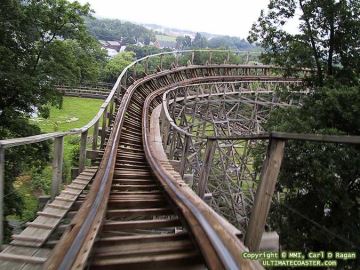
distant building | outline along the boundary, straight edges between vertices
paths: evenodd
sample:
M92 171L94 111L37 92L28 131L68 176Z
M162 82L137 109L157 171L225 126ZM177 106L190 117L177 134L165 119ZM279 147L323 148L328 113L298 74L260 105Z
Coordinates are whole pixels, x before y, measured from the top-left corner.
M118 41L111 41L99 40L100 43L103 48L107 50L107 53L109 57L113 57L119 53L125 50L126 46L122 46L122 40Z
M116 50L118 52L120 51L121 45L121 41L107 41L108 45L107 48L110 48Z
M107 51L107 55L112 58L113 57L117 55L118 53L115 49L109 48L105 48Z
M127 46L123 45L123 47L122 45L119 52L124 52L125 51Z

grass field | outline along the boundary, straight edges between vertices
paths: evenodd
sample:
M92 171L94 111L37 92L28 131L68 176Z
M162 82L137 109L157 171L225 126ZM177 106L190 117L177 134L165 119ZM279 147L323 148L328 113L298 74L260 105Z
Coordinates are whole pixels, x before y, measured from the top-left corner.
M40 117L31 119L36 122L44 133L48 132L61 131L67 131L74 128L79 128L83 126L89 122L95 115L98 111L100 107L103 102L102 100L85 98L69 97L63 97L63 105L61 109L51 107L50 112L50 117L46 119Z
M75 128L80 128L85 125L95 116L104 100L86 98L70 97L63 97L63 104L61 109L54 107L50 107L50 117L46 119L40 117L31 119L36 123L37 123L43 132L68 131ZM64 168L66 180L70 180L70 171L72 164L72 157L79 147L80 135L73 135L64 137ZM92 129L89 129L88 136L92 136Z
M156 39L160 41L176 42L176 37L174 36L160 35L156 35Z

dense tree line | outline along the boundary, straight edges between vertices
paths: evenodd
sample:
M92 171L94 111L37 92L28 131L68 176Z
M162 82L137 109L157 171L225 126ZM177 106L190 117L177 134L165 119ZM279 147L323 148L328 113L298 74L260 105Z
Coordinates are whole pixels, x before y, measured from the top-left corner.
M266 125L267 130L292 132L349 135L360 135L360 62L360 2L340 0L297 0L293 1L271 0L267 11L262 11L258 21L254 23L248 40L263 47L262 61L287 67L290 76L294 67L309 67L313 72L307 86L313 91L302 100L303 106L299 108L275 109ZM276 190L282 194L280 201L273 206L269 221L272 228L280 233L281 247L286 250L317 251L321 250L338 251L357 251L360 246L360 150L359 146L339 144L323 144L307 142L293 142L289 141L285 150L285 155ZM291 34L284 30L283 26L299 12L299 33ZM338 261L338 269L358 269L360 265L359 255L356 260Z
M89 5L82 5L75 1L71 2L64 0L2 0L0 10L0 133L0 139L28 136L41 133L39 127L30 123L29 119L32 114L38 112L45 117L49 114L48 106L51 104L61 106L61 97L55 90L54 85L59 81L71 83L78 83L89 80L97 81L106 56L98 42L87 33L83 18L91 13ZM13 148L6 151L5 178L5 205L4 214L21 214L22 208L22 199L17 194L13 186L13 179L25 170L33 170L40 171L49 161L48 155L50 147L47 142L27 146Z
M187 35L183 36L178 36L176 39L176 49L191 49L210 48L214 49L218 48L236 50L245 50L254 49L254 46L252 45L244 39L241 39L237 37L223 36L219 36L208 39L200 33L196 33L194 39Z
M154 32L140 25L134 24L129 22L125 22L115 19L105 19L87 18L86 21L86 25L91 35L92 35L99 40L122 40L126 44L135 44L140 41L146 45L149 45L151 41L155 41L155 36Z

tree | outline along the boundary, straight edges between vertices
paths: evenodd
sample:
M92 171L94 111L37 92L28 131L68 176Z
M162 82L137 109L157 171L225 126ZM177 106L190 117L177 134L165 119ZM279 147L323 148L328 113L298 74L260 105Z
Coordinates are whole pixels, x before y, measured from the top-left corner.
M55 90L54 84L58 79L75 77L71 72L87 77L86 73L91 73L88 68L79 69L69 61L79 61L79 55L68 55L69 49L74 50L73 43L69 39L81 42L86 40L87 34L82 17L90 14L90 5L81 5L77 2L69 2L65 0L3 0L0 10L0 139L28 136L40 133L40 129L29 122L29 116L38 111L44 114L48 113L47 107L49 103L60 104L60 97ZM33 145L15 148L6 151L5 180L5 215L15 213L21 214L21 199L14 190L12 182L24 169L31 167L42 168L49 160L49 143L40 143ZM65 75L58 71L65 71ZM78 46L85 48L82 44Z
M302 100L302 107L278 108L273 110L264 128L269 131L349 135L360 135L359 113L360 109L359 64L359 39L360 35L359 20L360 3L356 1L310 0L270 0L268 13L262 11L258 22L254 24L250 32L249 41L258 43L264 50L262 57L265 63L273 63L289 68L290 75L293 67L308 67L315 71L314 76L308 80L312 88L311 93ZM341 144L302 142L288 141L276 189L282 194L280 201L273 206L269 218L270 227L279 232L281 245L286 250L316 251L320 250L339 251L355 251L360 245L360 239L358 234L360 221L359 203L360 177L360 150L358 146ZM289 34L283 27L300 11L299 24L299 33ZM338 269L359 269L360 259L348 261L338 261Z
M180 36L176 37L176 49L183 50L191 48L192 43L191 41L191 37L187 35L183 36Z
M240 50L246 50L252 48L252 47L246 40L235 37L225 36L217 36L219 37L214 37L209 40L208 43L209 48L222 48Z
M207 46L207 42L208 42L205 36L204 38L200 33L196 33L196 34L192 42L192 47L195 48L206 48Z
M115 19L103 19L89 18L85 20L85 21L91 35L100 40L116 40L121 41L125 44L135 44L140 41L146 45L149 45L151 41L153 42L156 40L154 32L140 25L134 24L129 22L125 22Z
M163 51L163 50L156 48L158 47L152 46L144 46L128 45L125 50L126 51L131 51L135 53L136 57L136 59L139 59L144 57L148 55L159 53Z
M109 82L115 82L118 77L126 66L127 66L132 62L134 61L135 53L133 52L129 52L125 51L127 52L122 52L118 54L107 63L104 69L103 76L104 80L108 81Z
M316 69L316 83L322 85L325 77L334 76L337 78L341 77L345 81L349 80L353 81L354 74L358 74L360 70L360 20L358 19L360 15L360 5L359 1L333 0L295 0L291 1L281 0L271 0L266 14L263 9L257 23L253 24L248 40L256 43L262 46L265 50L263 58L266 63L273 63L289 67L307 67ZM295 34L291 34L284 30L284 26L290 21L294 21L295 16L297 12L300 12L299 21L299 33Z
M289 141L286 146L284 159L276 188L281 194L283 199L272 207L269 220L272 229L279 232L281 245L284 250L300 250L304 252L325 250L330 251L352 251L357 250L360 244L359 228L360 220L359 203L360 181L360 146L326 143L298 142ZM350 87L337 85L333 87L322 87L304 100L304 105L300 108L275 109L266 125L267 130L303 133L315 133L339 135L349 134L360 135L360 121L358 115L360 108L360 86ZM358 269L360 265L359 257L357 260L339 261L337 269Z

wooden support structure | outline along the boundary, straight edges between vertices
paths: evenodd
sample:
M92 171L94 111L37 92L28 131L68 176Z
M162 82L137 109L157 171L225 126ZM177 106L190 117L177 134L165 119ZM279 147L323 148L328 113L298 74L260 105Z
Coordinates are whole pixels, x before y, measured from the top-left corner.
M85 168L86 157L86 153L87 137L88 132L87 130L81 133L80 147L79 160L79 173L83 172L83 171Z
M52 164L53 170L52 176L51 191L51 200L53 200L58 194L61 186L62 180L62 175L64 148L64 137L62 136L54 139L54 147L53 166Z
M265 228L266 220L269 212L272 199L275 188L275 186L279 173L283 157L285 144L285 140L271 139L266 158L261 172L260 183L257 189L254 205L252 210L248 227L245 237L245 244L249 249L251 251L258 251L263 233Z
M93 136L92 149L95 150L97 149L97 143L99 131L99 120L97 120L94 125L93 134Z
M108 118L109 119L108 123L108 127L110 127L112 123L113 119L114 107L114 103L113 99L110 103L110 108Z
M108 107L106 106L103 113L102 125L101 142L101 147L103 147L105 142L105 140L107 129L107 123L106 125L107 117L107 113Z
M189 149L191 141L191 137L187 135L185 135L183 149L182 157L180 166L180 170L179 172L182 177L183 177L185 172L187 159L187 156Z
M198 196L203 199L207 185L209 174L210 173L213 156L215 150L216 140L210 139L208 139L206 145L204 160L201 170L200 174L198 187L197 192Z

